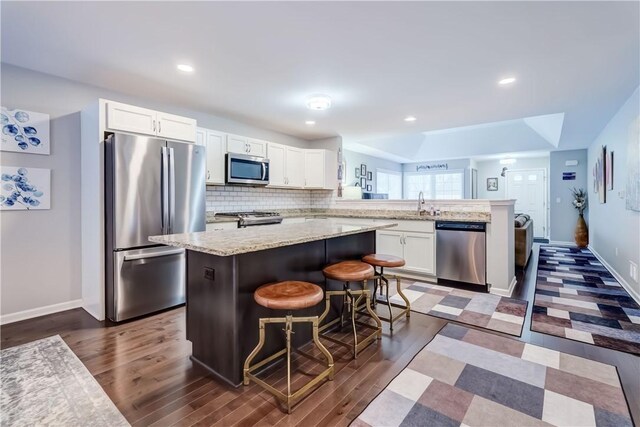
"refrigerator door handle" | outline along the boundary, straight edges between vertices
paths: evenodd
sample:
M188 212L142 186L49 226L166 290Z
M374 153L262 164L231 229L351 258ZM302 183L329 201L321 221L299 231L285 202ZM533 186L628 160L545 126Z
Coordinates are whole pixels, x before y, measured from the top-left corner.
M173 148L169 147L167 149L169 153L169 219L168 234L173 233L173 231L175 220L175 205L176 207L175 198L175 157Z
M161 160L162 164L161 173L161 204L162 226L162 234L168 234L169 228L169 166L168 151L167 147L161 147Z
M177 255L185 253L183 248L176 249L162 252L160 252L151 254L147 253L136 254L132 255L125 255L122 261L130 261L144 259L154 258L166 256Z

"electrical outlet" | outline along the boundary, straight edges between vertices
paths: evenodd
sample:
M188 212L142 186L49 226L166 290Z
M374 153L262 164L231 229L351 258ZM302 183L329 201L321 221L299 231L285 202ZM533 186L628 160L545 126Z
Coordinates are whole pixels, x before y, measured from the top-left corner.
M204 270L204 278L213 281L215 277L215 271L214 269L205 267Z
M631 278L635 281L638 281L637 270L637 264L631 261L629 261L630 269L629 273Z

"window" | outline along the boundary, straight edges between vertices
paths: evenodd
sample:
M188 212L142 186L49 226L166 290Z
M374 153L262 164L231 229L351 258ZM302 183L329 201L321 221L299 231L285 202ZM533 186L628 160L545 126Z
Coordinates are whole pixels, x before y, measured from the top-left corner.
M438 200L447 199L464 199L464 171L437 171L439 172L416 173L418 172L405 173L404 182L404 194L406 199L417 199L421 190L424 194L425 199L434 199Z
M389 199L402 199L402 173L400 172L391 171L380 169L376 169L376 186L377 184L376 193L387 194Z

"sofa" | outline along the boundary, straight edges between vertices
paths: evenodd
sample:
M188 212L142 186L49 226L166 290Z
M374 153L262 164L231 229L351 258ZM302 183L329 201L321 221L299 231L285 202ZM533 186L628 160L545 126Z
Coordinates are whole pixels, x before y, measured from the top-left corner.
M516 214L514 223L515 229L515 261L516 267L525 268L532 252L533 242L534 239L533 234L533 221L527 214Z

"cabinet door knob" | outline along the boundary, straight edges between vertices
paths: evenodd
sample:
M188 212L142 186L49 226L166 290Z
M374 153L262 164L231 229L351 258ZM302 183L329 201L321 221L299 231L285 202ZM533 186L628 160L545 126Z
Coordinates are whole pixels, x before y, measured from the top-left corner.
M156 122L154 119L152 122L153 127L153 131L156 132Z
M207 170L207 180L211 179L210 178L210 170Z
M158 121L158 133L161 133L161 121Z

